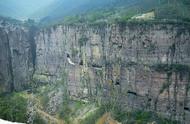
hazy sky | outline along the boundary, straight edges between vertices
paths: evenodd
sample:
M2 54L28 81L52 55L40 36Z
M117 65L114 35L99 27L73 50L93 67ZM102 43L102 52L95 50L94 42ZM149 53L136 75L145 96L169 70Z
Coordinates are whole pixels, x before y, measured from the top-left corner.
M38 10L49 5L54 1L57 1L55 0L0 0L0 15L7 16L9 16L17 18L25 18L29 17Z

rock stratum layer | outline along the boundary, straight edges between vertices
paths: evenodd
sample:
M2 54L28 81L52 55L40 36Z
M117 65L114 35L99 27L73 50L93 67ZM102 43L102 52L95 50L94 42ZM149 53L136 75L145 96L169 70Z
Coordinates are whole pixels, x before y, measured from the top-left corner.
M71 26L61 25L38 30L32 28L20 27L13 27L0 26L0 80L1 92L4 92L24 89L31 84L32 80L38 84L44 84L48 83L52 84L59 81L67 82L67 89L70 96L83 99L88 98L95 98L102 102L109 100L115 100L124 107L133 108L138 108L160 112L168 117L178 120L184 120L189 121L190 111L190 90L189 92L190 82L190 26L185 24L153 23L129 23L129 24L94 26ZM68 58L75 64L69 64Z

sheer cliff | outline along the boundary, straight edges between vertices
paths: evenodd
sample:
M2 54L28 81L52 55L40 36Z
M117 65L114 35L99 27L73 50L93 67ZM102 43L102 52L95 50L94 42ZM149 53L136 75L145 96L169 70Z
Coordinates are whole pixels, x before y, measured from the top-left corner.
M68 93L73 97L78 98L97 98L100 102L109 101L115 99L119 104L128 106L128 108L140 108L160 112L166 116L178 120L188 120L190 115L190 101L189 97L190 69L189 65L190 61L190 27L188 24L176 23L125 23L127 24L99 25L94 26L92 25L62 25L41 29L39 29L36 34L31 28L21 27L8 27L0 26L0 33L0 80L1 92L25 89L33 82L38 85L42 85L48 83L52 84L63 79L67 82ZM69 60L73 63L72 65Z
M0 46L1 50L0 55L0 68L1 66L0 75L0 82L1 88L0 92L5 92L9 91L20 90L26 88L29 83L31 79L32 73L34 69L33 66L33 59L32 52L33 54L33 49L32 45L34 41L32 41L32 34L29 29L23 26L16 25L18 26L11 25L7 23L8 24L1 25L0 30L1 31L0 35Z

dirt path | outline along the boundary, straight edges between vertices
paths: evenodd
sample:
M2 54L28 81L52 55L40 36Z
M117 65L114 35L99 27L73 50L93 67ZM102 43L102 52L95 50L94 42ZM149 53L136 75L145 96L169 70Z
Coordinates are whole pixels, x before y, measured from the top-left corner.
M110 113L106 113L100 118L99 119L96 124L106 124L104 123L109 124L122 124L112 118Z
M36 111L39 115L40 116L52 124L64 124L64 120L58 119L55 117L40 109L42 109L43 108L41 104L39 99L38 99L32 94L25 94L25 97L29 99L34 100L34 104L35 102L34 106L36 107L34 107Z
M64 124L64 121L56 118L53 116L39 109L36 109L37 113L41 116L49 120L48 122L51 121L49 122L53 122L57 124Z

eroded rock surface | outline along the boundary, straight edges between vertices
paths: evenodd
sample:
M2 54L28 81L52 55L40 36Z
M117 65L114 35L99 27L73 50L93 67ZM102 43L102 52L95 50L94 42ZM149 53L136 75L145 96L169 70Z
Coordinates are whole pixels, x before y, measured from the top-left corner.
M96 98L101 101L104 100L115 99L119 104L126 105L130 108L141 108L156 111L163 113L168 117L179 120L187 120L190 115L190 101L189 96L190 70L189 66L190 60L190 34L189 25L183 24L164 24L160 23L156 24L129 23L129 24L98 26L71 26L61 25L39 30L36 35L31 36L31 30L20 27L15 29L11 29L0 28L0 45L1 49L0 56L0 79L1 91L10 91L11 89L24 89L33 75L33 80L40 84L48 83L52 84L55 82L64 80L67 84L68 92L70 96L83 99L90 98ZM75 65L68 62L68 54Z

